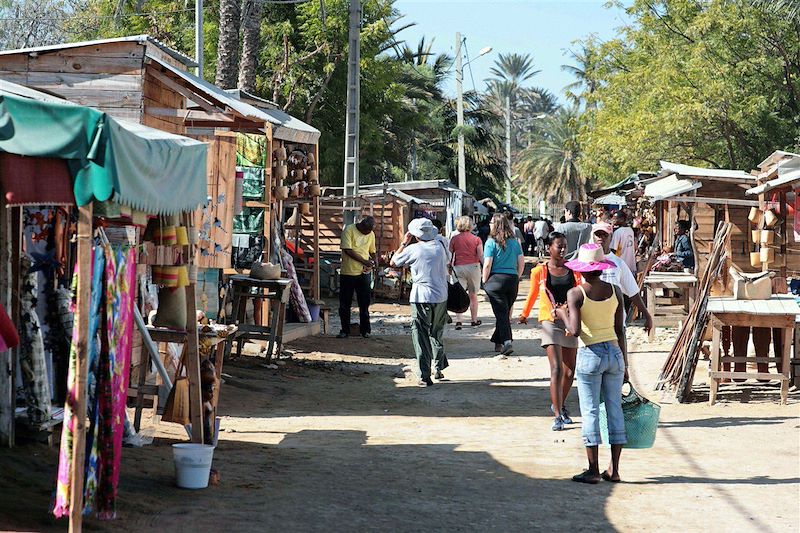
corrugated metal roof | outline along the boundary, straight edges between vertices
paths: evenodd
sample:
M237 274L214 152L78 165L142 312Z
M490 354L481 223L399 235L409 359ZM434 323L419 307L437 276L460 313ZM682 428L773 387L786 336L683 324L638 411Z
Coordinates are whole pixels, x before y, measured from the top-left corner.
M308 144L316 144L320 136L319 130L282 110L273 102L260 98L240 89L228 89L224 91L240 101L252 101L254 107L263 113L266 121L273 124L273 137L287 141Z
M762 184L756 187L747 190L745 194L754 195L761 194L786 185L794 185L796 182L800 187L800 170L794 170L779 177Z
M197 92L223 104L233 110L240 115L254 122L267 122L269 121L261 110L251 105L241 101L235 98L222 89L188 72L182 70L170 65L156 57L148 55L148 59L152 60L172 73L189 83Z
M156 39L146 34L129 36L95 40L59 44L24 48L0 51L0 55L10 55L22 53L43 53L66 49L74 48L119 42L138 42L142 44L150 43L156 46L170 56L189 67L196 67L197 63L194 59L170 47Z
M800 158L800 155L790 152L780 150L776 150L766 158L759 164L759 168L763 168L774 164L780 160L787 157L794 158Z
M723 178L736 179L755 182L756 178L748 173L740 170L720 169L712 169L679 164L666 161L660 161L661 171L661 175L665 176L671 174L690 177Z
M0 79L0 92L1 92L45 102L72 105L77 105L62 98L37 90L10 82L5 81Z
M668 176L653 182L645 186L644 195L651 198L651 200L656 201L663 200L701 188L702 184L699 182L686 179L679 179L674 173Z

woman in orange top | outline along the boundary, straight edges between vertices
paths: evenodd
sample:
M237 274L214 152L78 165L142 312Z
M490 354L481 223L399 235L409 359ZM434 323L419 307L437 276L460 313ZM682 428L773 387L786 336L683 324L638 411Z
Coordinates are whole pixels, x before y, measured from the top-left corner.
M555 316L555 308L566 305L566 296L568 291L580 283L580 277L564 265L567 248L567 240L564 234L554 231L547 236L550 257L547 262L536 266L531 272L530 289L524 308L519 318L519 322L525 324L537 297L541 295L538 318L542 331L542 345L545 349L549 360L551 375L550 383L551 409L555 416L552 428L555 431L563 430L565 424L572 424L565 402L572 386L578 343L578 339L567 334L564 322Z

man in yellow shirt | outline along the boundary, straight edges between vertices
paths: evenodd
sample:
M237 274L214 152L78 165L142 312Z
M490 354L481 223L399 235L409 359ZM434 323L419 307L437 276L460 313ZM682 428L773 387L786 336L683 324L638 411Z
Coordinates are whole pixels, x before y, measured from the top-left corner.
M371 333L369 313L371 272L375 265L375 257L376 253L375 238L373 231L375 222L373 217L367 216L355 225L347 225L342 233L341 244L342 253L339 288L339 313L342 329L338 335L339 338L346 338L349 332L352 298L356 294L359 310L360 335L367 339Z

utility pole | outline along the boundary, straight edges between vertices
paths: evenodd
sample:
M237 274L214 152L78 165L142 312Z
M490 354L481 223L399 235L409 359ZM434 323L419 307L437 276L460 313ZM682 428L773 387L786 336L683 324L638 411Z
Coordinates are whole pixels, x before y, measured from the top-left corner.
M360 32L361 10L360 0L350 0L349 7L348 69L347 74L347 104L345 142L344 177L344 195L346 199L344 203L344 220L346 224L355 223L357 202L355 198L359 191L359 136L360 114Z
M506 145L506 182L505 197L506 204L511 204L512 167L511 154L511 99L510 94L506 94L506 137L505 141Z
M203 0L195 0L195 58L198 65L197 68L197 76L202 79L203 77L203 51L204 47L203 32Z
M463 91L463 76L462 55L461 51L462 39L461 35L458 31L456 34L455 61L455 75L457 95L457 125L458 133L457 137L458 141L458 186L462 191L466 191L465 154L465 141L463 132L464 120Z

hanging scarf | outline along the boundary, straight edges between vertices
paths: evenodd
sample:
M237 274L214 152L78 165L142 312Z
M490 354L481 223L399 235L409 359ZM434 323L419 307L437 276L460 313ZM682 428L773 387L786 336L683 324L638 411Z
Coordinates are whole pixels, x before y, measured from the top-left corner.
M30 266L29 258L24 258L21 266L23 273L20 300L20 315L19 334L21 341L19 349L19 362L24 388L27 409L28 421L31 427L36 427L49 420L51 415L51 397L40 322L36 311L38 288L38 274Z
M57 477L56 500L53 512L56 517L68 516L70 511L71 468L73 456L73 441L76 422L74 411L77 405L76 388L78 328L73 328L67 380L67 395L64 408L64 419L59 454L59 465ZM103 293L102 288L104 257L102 253L93 253L93 263L91 295L89 311L89 330L88 334L89 344L88 349L90 358L97 345L96 341L99 324L101 297ZM72 294L77 295L77 282L80 265L76 265L73 276L72 285ZM76 309L73 301L72 312L74 313Z

